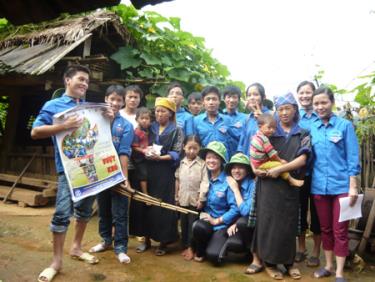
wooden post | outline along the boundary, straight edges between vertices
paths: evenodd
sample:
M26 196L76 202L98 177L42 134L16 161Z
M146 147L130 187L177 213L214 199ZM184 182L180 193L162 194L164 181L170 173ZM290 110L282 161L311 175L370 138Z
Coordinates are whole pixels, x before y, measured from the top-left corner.
M91 43L92 41L91 36L87 38L84 42L83 57L84 58L90 56L91 52Z
M360 244L358 249L358 253L361 257L363 253L364 253L368 239L369 239L374 223L375 219L375 200L373 200L371 209L367 220L365 229L361 239Z

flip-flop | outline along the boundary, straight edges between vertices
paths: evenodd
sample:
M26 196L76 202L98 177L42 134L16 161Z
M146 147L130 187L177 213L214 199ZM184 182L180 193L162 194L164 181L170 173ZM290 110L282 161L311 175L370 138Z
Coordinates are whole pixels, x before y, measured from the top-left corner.
M83 252L82 255L78 256L79 255L71 255L71 258L74 259L86 262L90 264L97 264L99 261L99 259L92 255L86 252Z
M288 273L293 280L297 280L301 279L302 276L300 270L298 268L294 267L290 267L288 270Z
M246 274L255 274L260 272L263 271L264 267L263 266L259 266L255 264L251 264L246 268L245 273Z
M100 243L96 245L89 250L89 253L96 253L105 251L111 248L111 246L109 245L107 245L102 242L103 243Z
M39 274L37 282L51 282L54 278L58 272L58 271L53 268L49 267L47 268L46 268Z
M130 257L127 254L123 253L119 253L117 256L120 263L127 264L129 264L131 261Z
M269 276L275 280L283 280L284 277L283 276L282 272L280 271L275 267L265 267L265 269Z
M142 253L144 252L151 247L150 244L144 243L140 244L136 249L137 254L138 253Z
M320 260L319 258L314 256L311 256L307 259L306 264L309 267L318 267L320 264Z
M294 261L298 263L303 261L305 260L307 256L307 252L306 251L304 252L298 252L296 253Z
M199 262L203 262L204 261L204 257L202 257L194 256L194 261Z
M314 276L315 278L319 278L330 277L333 273L330 271L324 268L320 268L320 269L314 272Z
M155 255L158 256L164 256L166 254L166 250L167 249L163 248L158 247L155 251Z

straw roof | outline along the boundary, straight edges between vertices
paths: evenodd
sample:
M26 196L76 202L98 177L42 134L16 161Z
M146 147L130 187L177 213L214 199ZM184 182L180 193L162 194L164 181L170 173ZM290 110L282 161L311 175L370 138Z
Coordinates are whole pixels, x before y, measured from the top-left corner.
M36 30L25 34L13 34L0 42L0 75L9 72L13 72L36 75L42 74L48 70L64 56L77 47L94 34L100 37L108 32L110 28L114 30L120 44L117 45L126 45L131 41L130 36L126 29L122 24L120 18L112 12L98 11L85 16L72 17L59 21L55 21L40 26L36 26Z

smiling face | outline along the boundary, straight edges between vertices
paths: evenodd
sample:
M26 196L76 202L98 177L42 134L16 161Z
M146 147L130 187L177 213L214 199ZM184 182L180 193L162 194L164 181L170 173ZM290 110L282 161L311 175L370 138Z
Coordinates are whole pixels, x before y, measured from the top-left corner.
M123 106L124 104L124 99L122 95L119 95L115 92L114 92L109 95L105 97L105 102L110 105L110 106L113 110L116 115Z
M239 96L236 94L229 94L225 96L224 101L226 106L226 110L229 112L234 112L238 108L239 102Z
M302 108L308 109L312 107L312 102L313 90L311 86L312 85L307 84L299 88L297 95L298 100Z
M234 164L231 169L230 172L232 177L237 181L241 181L247 176L248 170L246 166L241 164Z
M170 112L167 108L166 108L162 106L157 106L155 109L155 115L156 123L157 121L160 125L165 126L169 121L172 116L171 110Z
M316 95L313 98L313 108L314 110L323 121L329 120L329 119L332 114L332 110L334 103L330 100L328 95L324 93Z
M85 72L81 71L77 71L72 77L66 77L65 79L65 83L66 91L68 95L74 98L83 98L85 95L88 88L89 82L89 74Z
M260 106L262 103L262 97L257 87L253 86L248 89L246 97L247 97L247 107L250 111L253 107L257 106Z
M220 100L217 94L215 93L208 93L204 98L203 100L203 104L205 109L208 114L217 114L219 107L220 104Z
M219 172L221 169L222 159L216 154L212 152L208 151L205 158L205 164L206 162L207 169L213 173Z

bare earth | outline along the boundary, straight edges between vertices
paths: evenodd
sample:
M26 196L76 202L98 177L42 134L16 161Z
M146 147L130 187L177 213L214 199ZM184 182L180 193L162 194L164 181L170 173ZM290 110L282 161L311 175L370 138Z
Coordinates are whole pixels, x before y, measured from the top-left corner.
M130 239L128 255L133 259L130 265L119 264L112 250L99 254L100 263L93 266L70 259L68 253L72 233L70 228L65 248L64 267L54 281L84 282L89 281L159 281L167 282L182 281L198 282L203 281L273 281L264 273L251 276L243 274L248 262L239 260L230 262L221 267L214 267L209 262L199 263L183 260L180 254L178 243L171 247L171 252L163 257L155 257L152 249L143 254L136 254L135 249L138 243L135 238ZM53 207L35 209L31 208L21 208L14 204L6 204L0 203L0 282L36 281L39 272L49 265L51 257L51 235L48 228L49 222L53 211ZM375 268L373 263L367 265L364 271L360 273L347 271L349 281L375 282ZM90 221L84 240L85 251L100 241L97 232L97 216ZM299 266L303 276L300 281L319 281L311 277L314 269L306 267L303 263ZM320 281L334 281L333 277L319 280ZM284 281L292 281L288 276Z

